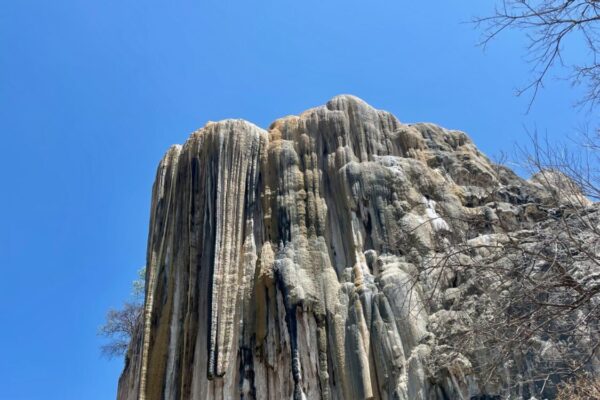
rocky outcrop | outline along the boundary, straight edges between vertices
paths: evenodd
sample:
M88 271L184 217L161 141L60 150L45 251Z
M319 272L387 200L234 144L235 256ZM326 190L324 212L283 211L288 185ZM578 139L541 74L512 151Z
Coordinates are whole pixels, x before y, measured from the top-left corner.
M463 132L444 129L431 124L401 124L393 115L375 109L353 96L338 96L323 106L275 121L267 131L240 119L211 123L193 133L183 146L172 146L160 163L153 190L148 244L145 310L139 333L133 339L119 387L118 400L189 399L443 399L488 395L489 389L470 369L469 355L456 355L453 368L433 372L429 359L440 347L445 326L455 319L449 305L457 291L449 277L426 273L423 264L444 254L455 237L486 241L493 235L531 227L546 216L543 206L550 198L541 183L526 182L507 169L491 163ZM434 299L428 295L437 286L447 298Z

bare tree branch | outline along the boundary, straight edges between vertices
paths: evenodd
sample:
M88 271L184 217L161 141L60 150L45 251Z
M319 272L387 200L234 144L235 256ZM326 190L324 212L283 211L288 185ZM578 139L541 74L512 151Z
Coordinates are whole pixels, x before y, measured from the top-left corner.
M600 4L599 0L501 0L491 16L475 18L474 23L483 29L482 45L486 46L501 33L508 29L516 29L526 32L529 42L527 49L532 66L533 80L524 87L518 90L516 94L532 93L528 108L530 109L539 91L542 87L551 69L558 64L565 65L563 57L563 46L573 36L583 41L589 51L590 59L586 64L573 63L573 73L570 78L573 83L586 85L587 90L580 104L586 104L593 108L600 100L600 65L597 61L599 40Z

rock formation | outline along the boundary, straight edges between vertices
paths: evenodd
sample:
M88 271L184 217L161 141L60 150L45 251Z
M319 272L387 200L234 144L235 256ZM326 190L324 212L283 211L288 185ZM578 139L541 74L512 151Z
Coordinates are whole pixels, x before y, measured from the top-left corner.
M506 168L492 164L474 145L465 133L428 124L401 124L392 114L377 110L353 96L338 96L323 106L277 120L266 131L241 119L212 122L192 134L185 144L171 147L159 165L153 189L147 259L146 297L142 322L130 346L118 393L118 400L191 399L463 399L497 395L496 390L470 369L477 360L466 354L455 355L450 367L437 371L429 359L448 341L460 305L466 298L457 279L422 268L429 261L447 253L453 238L468 236L468 240L499 240L504 233L531 228L548 216L542 206L548 193L539 182L525 181ZM428 296L435 287L442 297ZM480 225L467 222L477 216Z

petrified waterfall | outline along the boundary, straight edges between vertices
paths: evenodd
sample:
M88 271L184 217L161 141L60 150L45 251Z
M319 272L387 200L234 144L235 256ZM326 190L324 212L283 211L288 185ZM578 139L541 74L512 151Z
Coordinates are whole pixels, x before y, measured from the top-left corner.
M465 215L483 215L491 223L479 233L492 233L494 220L512 218L515 228L531 219L528 198L537 188L505 169L493 165L464 133L428 124L401 124L393 115L375 109L353 96L338 96L323 106L277 120L266 131L242 119L211 122L191 135L185 144L171 147L159 165L153 190L147 256L147 285L143 319L130 347L118 392L118 400L191 399L421 399L467 398L478 393L477 378L468 376L468 360L435 381L425 363L437 344L436 331L446 318L444 306L423 301L433 284L429 276L418 275L423 261L445 251L444 245L460 228Z

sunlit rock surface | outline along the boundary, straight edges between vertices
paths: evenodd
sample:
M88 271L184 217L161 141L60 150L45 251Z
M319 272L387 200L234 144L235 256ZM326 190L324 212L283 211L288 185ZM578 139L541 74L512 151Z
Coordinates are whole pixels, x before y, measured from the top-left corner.
M545 191L540 183L526 182L504 167L496 166L477 149L465 133L428 124L402 124L393 115L375 109L354 96L338 96L323 106L275 121L267 131L240 119L211 123L196 132L181 146L172 146L159 165L153 190L147 260L147 291L143 320L130 348L119 385L118 400L191 399L466 399L487 393L477 376L470 376L470 360L460 355L449 370L431 371L426 361L438 344L436 337L455 316L445 305L457 291L447 279L418 273L425 261L444 253L449 239L458 234L477 240L497 240L504 231L520 229L537 221ZM447 298L431 304L423 298L439 283ZM481 224L468 224L468 217L477 217Z

